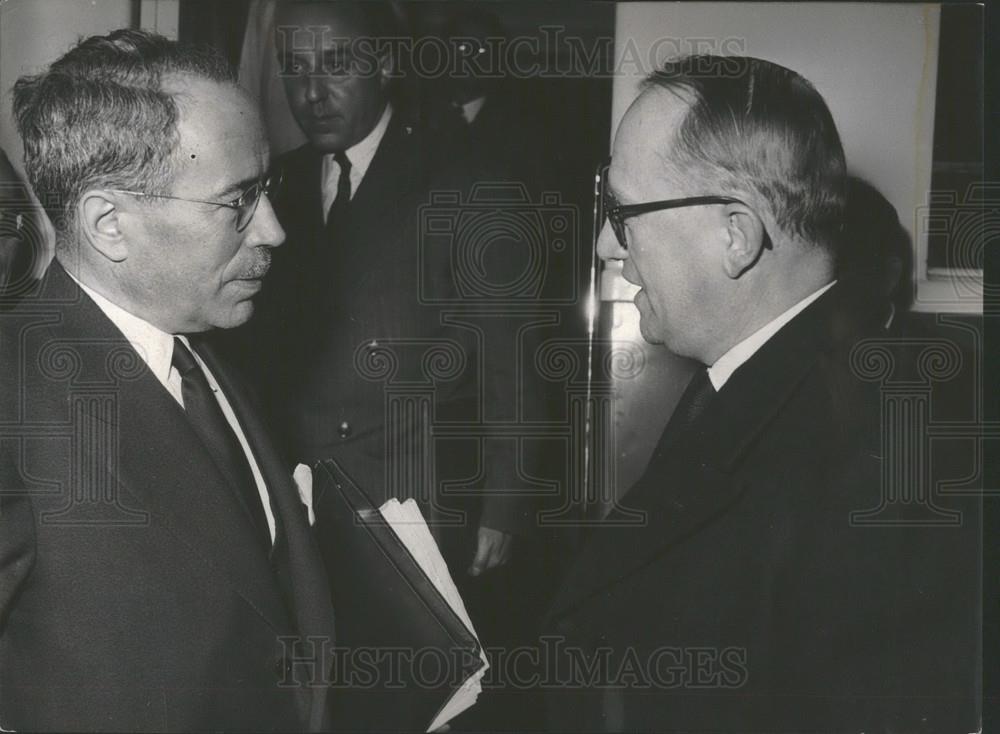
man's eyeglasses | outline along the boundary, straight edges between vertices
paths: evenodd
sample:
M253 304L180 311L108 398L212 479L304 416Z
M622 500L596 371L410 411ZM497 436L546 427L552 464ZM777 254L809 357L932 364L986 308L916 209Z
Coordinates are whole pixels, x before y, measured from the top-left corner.
M746 204L739 199L723 196L702 196L663 200L626 205L620 204L608 186L608 173L610 166L610 159L598 167L597 176L599 183L599 205L601 209L598 220L603 224L605 217L610 223L613 231L622 249L627 250L628 245L624 221L628 218L646 213L676 208L707 205L732 204Z
M267 195L270 199L275 195L281 183L282 177L281 173L276 173L256 182L243 191L237 198L229 202L221 202L187 198L168 195L161 195L127 190L113 189L115 192L139 197L167 199L204 204L234 209L237 213L236 226L237 231L242 231L252 220L262 195Z

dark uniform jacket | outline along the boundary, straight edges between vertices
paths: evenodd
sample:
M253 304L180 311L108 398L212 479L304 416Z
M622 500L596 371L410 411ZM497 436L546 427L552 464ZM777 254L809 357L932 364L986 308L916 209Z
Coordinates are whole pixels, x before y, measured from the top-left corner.
M245 362L256 375L290 455L305 462L333 457L378 505L388 497L417 498L429 520L464 530L463 548L455 557L471 560L475 529L480 523L507 532L522 532L531 520L525 498L503 492L518 485L515 460L502 444L458 437L432 442L430 424L475 425L491 419L514 399L515 383L509 371L485 355L483 343L504 343L506 324L499 318L468 317L470 300L460 289L461 273L478 264L457 261L451 232L458 236L460 211L475 182L490 178L481 164L455 152L448 142L430 139L396 113L343 217L334 228L324 225L321 197L322 154L307 144L276 161L285 179L274 204L288 238L277 250L253 319L240 334Z

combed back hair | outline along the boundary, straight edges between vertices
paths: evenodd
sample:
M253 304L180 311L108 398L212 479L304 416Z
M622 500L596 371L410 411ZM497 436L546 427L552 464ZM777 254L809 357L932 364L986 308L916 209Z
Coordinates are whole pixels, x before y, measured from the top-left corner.
M665 157L670 172L712 189L708 194L740 193L768 206L779 228L787 235L835 251L842 225L845 202L846 165L842 145L829 109L815 88L797 73L779 65L755 58L694 55L668 62L646 79L645 88L662 88L678 95L690 105Z
M173 158L178 142L179 101L163 87L169 76L190 77L235 85L235 74L224 58L211 49L183 45L153 33L126 29L84 39L41 74L19 78L13 88L13 111L24 148L25 169L32 187L53 218L58 244L65 244L75 226L75 208L83 192L95 188L116 188L156 194L167 193L173 178Z

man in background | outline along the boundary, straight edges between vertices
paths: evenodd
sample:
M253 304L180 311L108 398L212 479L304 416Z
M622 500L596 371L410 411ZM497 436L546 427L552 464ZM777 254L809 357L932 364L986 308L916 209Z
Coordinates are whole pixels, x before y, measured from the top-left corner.
M491 407L510 403L515 380L482 352L482 344L495 343L488 330L505 326L490 318L462 326L443 323L442 308L426 303L429 298L455 297L455 266L446 252L423 249L422 210L432 204L434 192L468 192L485 170L472 148L457 148L426 134L391 95L395 58L381 39L398 37L397 20L386 3L288 1L278 5L276 46L290 107L309 142L278 161L286 181L275 204L290 241L277 256L262 296L260 314L246 329L247 363L255 371L293 456L306 462L333 457L377 505L391 497L418 499L455 575L475 575L508 563L515 535L525 531L532 520L525 497L507 494L519 481L513 453L488 441L485 449L431 441L430 420L479 421ZM432 405L394 413L388 402L391 386L405 382L432 390ZM461 362L448 374L435 374L434 349L445 349L438 355ZM317 498L318 532L323 539L322 498Z
M892 424L883 422L877 367L895 368L884 332L885 303L859 302L834 276L845 200L845 160L833 118L816 89L792 70L756 58L694 56L670 63L652 75L620 124L602 184L607 218L598 243L602 258L624 261L623 276L641 288L635 298L643 338L702 364L674 412L642 477L587 541L555 597L545 626L564 651L554 664L563 684L549 690L550 727L566 731L974 731L978 726L979 515L976 500L940 494L932 483L929 500L948 521L927 524L928 500L900 502L926 480Z
M838 250L837 270L838 278L851 288L859 299L871 299L885 307L885 327L898 333L912 303L914 294L912 245L909 235L900 222L895 208L872 184L857 176L849 176L847 180L844 225Z
M333 614L327 580L294 484L245 385L200 335L210 330L233 328L249 319L272 253L285 237L269 203L269 149L257 111L220 58L142 31L123 30L84 40L39 75L18 80L13 101L30 183L41 200L58 202L56 256L39 286L0 321L0 525L0 726L7 730L96 731L294 731L323 729L328 721L326 688L294 684L293 663L302 663L318 678L321 647L333 643Z

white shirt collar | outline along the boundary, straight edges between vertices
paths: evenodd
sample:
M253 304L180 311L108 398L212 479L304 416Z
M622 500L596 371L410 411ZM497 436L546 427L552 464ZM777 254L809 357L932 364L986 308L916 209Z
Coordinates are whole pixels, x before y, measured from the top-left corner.
M486 102L486 96L481 96L460 105L459 108L463 118L467 124L472 124Z
M361 182L375 155L388 126L393 112L391 104L387 103L378 122L365 138L344 151L351 164L350 176L351 186L351 198L355 195ZM321 184L324 204L323 211L325 215L336 196L340 168L332 153L323 156Z
M786 324L833 286L838 281L834 280L819 289L800 301L771 321L734 346L708 368L708 375L716 391L720 390L735 371L747 361L773 336Z
M172 367L174 337L122 308L87 286L70 273L69 275L96 304L122 333L158 380L183 409L184 404L182 378ZM224 417L231 427L249 462L256 486L262 502L272 542L276 535L276 522L268 497L267 485L247 437L231 404L218 385L217 381L196 351L191 348L187 337L178 334L179 339L190 349L216 397Z
M70 276L97 305L122 333L143 360L154 375L163 385L167 385L170 371L173 351L173 336L165 332L114 303L82 282L70 273Z

